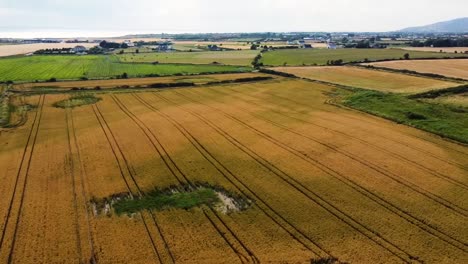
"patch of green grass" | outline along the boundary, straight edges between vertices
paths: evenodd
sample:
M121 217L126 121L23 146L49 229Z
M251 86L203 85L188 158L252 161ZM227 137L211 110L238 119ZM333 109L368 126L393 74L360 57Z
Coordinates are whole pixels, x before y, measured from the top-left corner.
M162 76L210 73L241 72L247 72L252 70L248 67L217 65L166 64L138 63L128 63L120 61L116 55L88 55L84 56L66 55L36 55L28 57L9 57L0 59L0 82L12 81L19 82L46 81L54 78L58 80L77 80L81 78L94 79L104 79L115 78L125 73L130 77Z
M187 210L195 207L199 207L203 205L209 206L213 206L220 201L215 191L209 188L200 188L198 189L182 192L166 192L158 190L147 194L140 199L125 199L117 201L113 206L117 215L126 214L124 213L130 214L145 210L156 210L160 211L172 208L183 209Z
M4 97L1 97L0 100L0 127L4 127L8 125L10 121L11 113L14 110L13 107L9 102L8 98Z
M344 105L407 125L414 127L451 139L464 143L468 143L468 109L463 107L458 107L450 105L428 102L410 98L406 95L356 89L352 91L341 89L337 91Z
M283 50L277 50L263 53L261 61L264 65L273 66L283 66L286 62L286 66L317 65L326 65L328 61L335 60L343 60L344 63L355 62L363 62L367 59L368 61L391 60L397 60L403 58L406 53L410 54L410 59L455 57L467 57L467 55L461 54L452 54L417 51L412 51L397 49L338 49L334 50L324 49L287 49Z
M86 105L94 104L98 102L102 99L92 94L81 94L79 95L74 95L72 96L68 99L57 102L53 104L54 107L61 108L72 108L81 106Z

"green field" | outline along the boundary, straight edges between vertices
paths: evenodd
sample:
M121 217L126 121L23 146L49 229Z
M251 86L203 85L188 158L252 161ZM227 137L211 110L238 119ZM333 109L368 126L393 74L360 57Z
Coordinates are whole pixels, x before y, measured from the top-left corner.
M12 57L0 59L0 82L11 81L41 81L53 78L60 80L68 80L77 79L85 77L90 79L111 78L127 73L129 77L142 77L150 75L159 75L164 76L168 75L181 74L217 73L226 72L237 72L250 71L248 67L214 65L196 65L162 64L154 65L150 63L126 63L119 61L117 56L113 55L99 55L77 56L65 55L67 56L56 56L46 55L44 56L18 57Z
M362 62L366 59L371 61L399 59L403 57L405 53L410 54L410 58L433 58L456 57L465 57L468 55L460 54L452 54L416 51L409 51L397 49L339 49L335 50L321 49L290 49L286 50L278 50L264 53L261 62L268 66L282 66L286 64L288 66L315 65L326 65L327 61L336 60L343 60L343 62Z
M119 59L124 62L146 62L150 63L154 62L165 63L178 63L201 64L211 64L215 62L228 65L243 65L247 66L250 65L254 58L260 52L253 50L243 50L241 51L226 51L204 52L182 52L160 53L153 53L127 54L119 55Z

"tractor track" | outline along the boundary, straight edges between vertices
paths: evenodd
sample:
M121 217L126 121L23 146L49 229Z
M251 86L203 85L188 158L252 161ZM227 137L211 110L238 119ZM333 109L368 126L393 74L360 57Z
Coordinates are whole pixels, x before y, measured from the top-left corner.
M91 219L88 208L86 204L87 198L87 190L85 186L85 182L86 170L83 165L81 154L78 143L73 115L73 110L70 110L71 129L72 135L72 140L73 142L72 146L74 146L76 150L77 159L80 166L80 180L81 194L85 202L85 204L83 204L83 208L86 213L85 215L87 224L87 228L88 240L90 248L90 258L88 262L90 264L97 264L98 260L96 254L94 243L92 232L91 223L90 219Z
M355 231L359 233L387 251L391 254L405 262L409 260L401 257L395 250L402 252L405 256L411 260L416 258L398 246L383 237L375 231L370 229L360 222L341 210L336 206L327 201L322 197L302 184L293 177L277 167L240 142L228 133L201 115L189 110L185 110L216 131L220 135L237 148L249 156L259 164L278 177L287 184L305 196L314 203ZM384 243L388 244L395 249L388 248ZM177 105L168 99L164 99L175 105ZM379 241L380 238L383 242Z
M121 162L119 159L115 149L114 148L109 137L114 137L111 135L109 136L104 127L104 123L109 130L109 128L105 120L102 115L102 114L97 107L98 106L93 105L92 107L93 111L110 146L114 156L117 162L122 178L124 181L128 191L132 199L133 199L134 195L132 190L125 176L122 166ZM163 263L160 252L159 252L157 248L154 240L150 232L144 216L142 213L138 213L141 218L146 232L150 241L153 250L159 262L159 263ZM130 171L131 170L127 167L128 171Z
M112 98L121 111L125 113L140 129L142 131L153 146L161 159L162 159L168 169L179 184L184 185L182 184L187 183L193 188L195 188L196 184L189 180L187 176L185 175L162 145L159 140L156 136L146 124L128 109L121 101L121 100L114 95L111 95ZM205 209L203 209L204 214L208 219L218 233L225 241L229 245L232 250L239 258L242 263L247 259L228 239L218 226L216 226L215 222L207 213ZM225 227L233 236L237 241L249 254L249 255L254 256L254 263L259 263L252 251L246 247L244 243L238 239L238 238L234 233L227 225L222 222ZM215 211L211 212L219 219L219 217ZM181 180L176 174L180 174L184 180ZM174 169L168 164L172 164L175 168L175 171ZM169 158L167 161L165 157ZM152 138L157 142L155 143Z
M416 192L456 213L465 217L468 216L466 212L467 210L441 197L423 189L420 187L412 183L404 183L408 181L393 173L391 174L376 167L375 165L371 166L365 162L360 161L356 158L349 154L344 153L341 150L327 146L329 148L357 162L370 169L375 171L388 178ZM258 134L262 136L269 141L295 155L304 159L310 160L323 166L337 174L338 172L316 159L309 156L305 156L300 150L293 148L275 138L274 138L254 127L250 125L236 117L218 108L204 104L204 105L213 109L220 112L227 117L248 128ZM249 113L251 115L258 120L259 118ZM286 129L284 127L276 126L282 129ZM266 122L272 123L272 121L268 121ZM294 133L299 134L295 130ZM286 128L287 131L290 128Z
M320 168L324 172L329 175L350 187L363 195L386 209L402 218L426 232L455 247L465 252L466 252L467 243L462 241L447 234L437 228L425 223L425 221L398 207L392 203L369 191L363 187L348 179L344 176L338 173L336 174L347 180L344 181L339 178ZM187 100L201 104L203 104L187 97L178 92L174 92L183 97ZM199 116L199 118L206 119L209 123L210 121L205 118L202 115L194 114ZM303 159L303 155L295 155ZM233 137L231 136L232 139L238 141ZM241 145L243 143L237 142ZM215 127L216 125L211 122ZM271 163L265 160L266 162Z
M36 122L36 117L38 118L37 123L36 130L34 133L34 137L32 141L31 150L26 164L24 180L22 188L22 192L20 198L18 211L15 223L13 228L14 228L10 250L8 256L8 263L13 263L14 248L15 250L18 228L20 223L24 201L25 194L27 186L29 173L30 168L36 144L36 142L40 128L42 117L45 101L45 94L42 97L42 103L39 102L40 106L40 109L38 109L39 115L38 117L36 115L34 122ZM24 159L22 159L20 167L18 171L18 178L23 166ZM15 193L16 191L16 185L15 187ZM7 226L5 226L6 231Z
M11 213L15 196L17 192L19 181L20 176L24 162L26 158L28 148L36 126L36 124L39 114L42 110L42 108L36 111L26 143L25 148L24 146L22 157L18 168L12 193L7 211L7 213L5 217L4 224L2 229L2 233L0 239L0 250L1 250L3 246L7 228L8 226ZM38 105L41 105L41 100L43 100L43 97L41 96L38 101L39 101Z
M69 119L69 112L68 107L65 111L65 118L67 134L68 155L67 159L68 167L70 174L72 182L71 186L72 190L73 202L74 220L74 224L76 240L76 244L77 250L79 257L79 264L83 264L83 254L81 244L80 226L79 221L79 213L77 199L76 185L75 183L76 179L75 172L75 166L73 158L71 138L70 133L71 133Z
M309 124L313 126L318 127L327 131L330 131L336 134L339 134L357 141L364 145L375 149L385 153L394 157L397 159L410 163L429 173L435 177L442 179L460 187L468 191L468 185L464 183L452 178L448 176L433 170L417 162L411 160L399 154L395 153L359 138L348 134L344 132L333 129L320 125L314 123L306 120L288 115L282 112L269 107L264 106L251 100L246 100L235 94L229 94L229 96L237 97L238 98L249 103L268 110L269 111L285 117L291 119L296 120L300 122ZM212 89L211 91L213 91L224 95L228 95L218 89ZM456 164L447 163L458 168L465 170L465 169ZM293 112L297 114L303 115L304 114L290 109ZM246 94L242 94L251 98L256 99L255 97Z
M467 247L467 243L461 241L447 234L440 230L425 223L421 220L407 212L400 209L393 204L380 198L378 200L367 195L365 196L386 209L387 210L422 230L435 237L467 253L467 250L463 247ZM294 183L299 185L310 192L315 193L290 175L279 168L269 161L263 158L254 151L208 119L197 113L187 110L188 112L197 117L203 122L211 127L221 134L234 145L253 158L271 171L271 167L278 172L272 171L275 174L280 177L277 172L293 181ZM180 93L174 92L187 99L185 100L191 100ZM313 194L315 195L319 197L319 194ZM319 198L323 201L323 198Z
M237 176L219 161L189 132L175 120L171 117L161 112L161 111L150 104L137 95L133 94L139 101L153 111L164 117L174 125L189 141L212 166L229 182L238 189L238 191L246 197L254 197L264 205L256 207L291 236L295 240L301 244L306 248L319 257L328 257L333 256L331 253L315 242L282 216L261 198L250 188L241 181L238 176ZM289 230L286 226L287 226L295 231ZM247 195L246 190L252 195ZM282 223L276 218L281 219ZM312 244L313 246L308 245L308 243ZM233 179L238 183L236 184ZM306 239L306 242L302 241Z
M449 164L457 166L468 172L468 169L466 165L453 161L449 161L430 152L426 150L414 146L410 146L400 141L366 130L373 135L387 140L395 143L412 149L426 154L434 158ZM277 98L281 99L284 101L288 101L296 105L299 105L306 108L314 110L318 110L326 112L332 114L337 114L328 110L316 108L311 106L288 98L276 94L268 93L264 94ZM375 126L375 123L367 120L357 118L352 116L346 115L341 116L346 118L370 124L371 126ZM405 134L406 136L426 142L430 144L438 144L421 137L410 134ZM454 151L467 157L468 159L468 154L455 148L450 147L447 145L446 147ZM327 119L319 118L329 122L337 123L337 121ZM361 126L358 126L358 128L365 129ZM375 117L375 116L369 114L370 116ZM353 109L349 110L357 111ZM426 133L430 134L429 132Z

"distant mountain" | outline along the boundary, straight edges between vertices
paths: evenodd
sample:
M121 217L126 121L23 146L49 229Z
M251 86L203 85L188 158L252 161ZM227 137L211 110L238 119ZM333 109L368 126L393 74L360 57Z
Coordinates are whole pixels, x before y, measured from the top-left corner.
M464 33L468 32L468 17L464 17L466 18L461 18L443 22L441 22L429 25L417 27L413 27L407 28L400 30L400 32L423 33Z

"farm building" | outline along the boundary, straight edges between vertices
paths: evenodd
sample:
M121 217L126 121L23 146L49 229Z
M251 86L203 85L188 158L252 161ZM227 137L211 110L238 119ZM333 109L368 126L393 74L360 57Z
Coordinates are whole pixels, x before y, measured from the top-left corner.
M211 51L221 51L221 49L222 48L218 47L218 45L208 45L208 49Z
M327 48L330 49L337 49L337 47L336 43L332 42L328 42L327 44Z
M77 47L76 45L73 49L72 47L72 52L77 53L82 53L87 51L87 48L83 46L79 45Z
M157 50L160 52L164 52L171 51L172 49L172 43L170 42L162 42L164 43L160 43L157 47Z
M125 40L124 43L125 44L129 47L135 47L135 44L130 40Z

